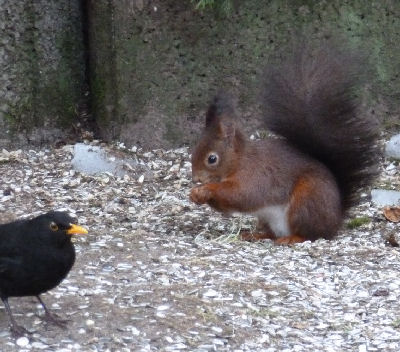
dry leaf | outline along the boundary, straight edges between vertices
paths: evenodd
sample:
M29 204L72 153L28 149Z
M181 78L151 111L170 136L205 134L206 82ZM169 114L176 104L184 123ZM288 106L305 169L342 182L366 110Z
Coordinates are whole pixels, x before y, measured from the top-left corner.
M392 222L396 222L394 223L400 222L400 207L386 207L383 209L383 213L386 219Z

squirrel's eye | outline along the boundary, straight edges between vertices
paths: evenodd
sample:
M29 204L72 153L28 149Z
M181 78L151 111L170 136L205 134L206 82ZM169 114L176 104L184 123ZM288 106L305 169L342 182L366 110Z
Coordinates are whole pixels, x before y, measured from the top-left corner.
M57 231L58 229L58 227L56 223L55 222L51 222L50 225L50 229L53 231Z
M209 155L207 160L208 164L212 165L217 163L218 159L218 156L215 154L211 154Z

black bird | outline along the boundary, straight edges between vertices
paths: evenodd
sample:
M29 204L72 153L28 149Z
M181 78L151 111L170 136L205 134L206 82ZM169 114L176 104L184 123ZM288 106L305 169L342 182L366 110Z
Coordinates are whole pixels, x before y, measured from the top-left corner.
M70 236L74 234L88 234L87 230L73 223L72 218L65 212L52 211L29 220L22 220L0 225L0 297L4 304L10 320L12 334L18 336L28 331L17 325L10 308L8 301L8 297L36 296L45 311L46 318L60 326L64 326L65 322L57 319L49 311L39 295L55 287L67 276L75 261L75 250Z

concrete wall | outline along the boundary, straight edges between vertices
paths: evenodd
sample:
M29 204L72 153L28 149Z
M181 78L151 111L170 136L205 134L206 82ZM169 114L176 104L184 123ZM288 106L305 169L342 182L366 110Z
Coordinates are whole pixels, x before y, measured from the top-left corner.
M37 0L0 0L0 147L33 143L51 142L61 137L76 120L77 106L82 96L85 79L85 66L82 27L82 16L80 0L59 0L55 1Z
M260 71L272 54L289 42L294 33L306 32L311 40L330 34L339 35L354 45L361 45L368 52L376 74L371 76L367 104L371 112L385 118L386 124L392 127L399 123L400 67L400 0L319 0L256 0L236 1L236 10L228 16L217 15L213 10L198 13L190 0L0 0L0 147L10 143L51 141L61 136L76 120L76 109L81 97L85 79L85 60L82 30L82 23L89 28L89 76L93 116L97 124L99 135L106 140L119 139L130 145L141 145L147 148L176 146L194 141L203 122L203 114L209 100L218 89L226 88L238 95L238 106L249 131L258 125L259 109L257 102ZM82 7L87 8L88 18L82 19Z
M377 74L371 77L368 105L372 112L387 117L389 121L398 121L398 98L400 91L400 44L400 0L377 0L285 1L279 0L261 1L255 0L237 1L236 12L226 17L220 17L210 10L202 13L194 11L191 1L173 0L91 0L90 5L91 80L95 114L103 138L118 138L129 144L139 144L149 147L178 145L191 142L203 120L204 109L214 91L226 87L239 96L239 107L250 128L258 116L257 97L260 71L270 55L288 42L294 33L306 31L311 40L323 37L329 33L339 34L351 43L366 48Z

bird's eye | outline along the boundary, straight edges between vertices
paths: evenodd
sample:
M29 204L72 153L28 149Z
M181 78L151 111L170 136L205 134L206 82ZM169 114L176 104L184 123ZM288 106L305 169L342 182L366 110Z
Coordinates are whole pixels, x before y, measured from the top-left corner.
M207 163L210 165L216 165L218 161L218 155L214 153L213 153L209 154L209 155L207 159Z
M57 231L58 229L58 227L56 223L55 222L51 222L50 225L50 229L53 231Z

